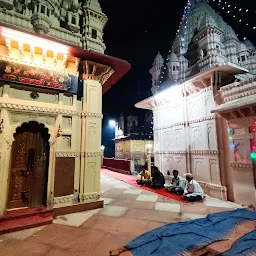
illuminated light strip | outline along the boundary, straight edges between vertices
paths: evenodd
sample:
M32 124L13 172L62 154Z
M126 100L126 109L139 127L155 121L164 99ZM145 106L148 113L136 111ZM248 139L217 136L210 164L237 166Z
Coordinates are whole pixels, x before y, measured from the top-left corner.
M68 47L64 45L57 43L52 42L48 40L44 39L34 36L10 29L2 28L2 30L1 35L6 38L12 40L20 42L27 44L32 45L45 49L53 51L56 51L56 49L59 53L68 54Z
M70 70L57 68L53 65L48 65L44 64L41 62L35 62L35 60L32 64L29 60L22 60L17 58L13 58L7 57L4 55L0 55L0 61L7 61L14 62L14 63L26 65L32 67L36 67L49 70L52 71L56 71L54 72L61 73L77 75L77 72L70 72Z

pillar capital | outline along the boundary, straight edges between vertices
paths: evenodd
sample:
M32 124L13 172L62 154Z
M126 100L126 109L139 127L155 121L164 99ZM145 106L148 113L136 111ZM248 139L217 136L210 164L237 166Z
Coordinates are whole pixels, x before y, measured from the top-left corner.
M89 79L98 81L102 84L104 84L115 71L114 70L112 67L98 63L91 61L84 60L80 61L78 69L79 73L79 78L82 80L89 80Z

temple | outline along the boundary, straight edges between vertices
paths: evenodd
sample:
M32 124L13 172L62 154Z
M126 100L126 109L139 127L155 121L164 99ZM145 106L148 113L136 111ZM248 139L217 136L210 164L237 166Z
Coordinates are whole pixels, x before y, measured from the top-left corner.
M134 171L138 173L141 169L147 162L149 155L152 157L152 163L153 161L153 147L154 143L153 138L153 124L152 111L145 113L144 117L134 116L127 116L127 118L120 114L118 125L116 128L115 137L113 140L115 144L115 159L126 159L131 160L134 167Z
M130 69L130 65L125 61L104 55L105 45L103 39L103 30L107 21L107 17L102 11L98 0L88 0L81 4L78 0L26 1L0 0L0 216L4 215L3 220L14 219L16 209L20 218L28 213L31 216L42 214L36 223L37 217L30 224L24 220L22 226L4 225L0 228L0 233L25 228L26 223L30 226L51 223L53 214L57 215L101 207L104 201L100 200L101 136L102 110L102 95Z
M169 54L165 62L161 54L157 54L150 72L152 76L152 90L153 96L136 104L137 108L153 110L154 120L154 143L155 163L164 174L171 169L177 169L181 173L191 172L204 188L205 193L211 196L248 205L256 205L256 195L255 191L256 181L256 80L256 47L249 41L240 41L235 32L210 6L206 0L196 0L188 2L178 31Z

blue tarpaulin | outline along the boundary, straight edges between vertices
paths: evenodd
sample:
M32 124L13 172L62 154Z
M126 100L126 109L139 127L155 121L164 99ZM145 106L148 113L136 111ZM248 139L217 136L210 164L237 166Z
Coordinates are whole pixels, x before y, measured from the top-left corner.
M126 245L125 248L132 253L130 255L139 256L170 256L181 255L182 253L189 252L195 248L202 248L208 245L222 240L231 233L234 228L243 223L249 221L256 221L256 212L243 209L239 209L233 211L211 214L204 218L186 222L182 222L169 224L146 233L140 236ZM250 232L238 240L232 245L231 249L223 254L223 256L234 255L253 255L251 253L256 253L256 236L255 232ZM242 254L246 252L248 254Z

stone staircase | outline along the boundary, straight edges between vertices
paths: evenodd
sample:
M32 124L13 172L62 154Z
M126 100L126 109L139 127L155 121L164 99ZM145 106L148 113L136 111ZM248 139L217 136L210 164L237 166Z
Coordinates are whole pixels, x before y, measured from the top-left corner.
M0 235L3 234L18 231L35 227L37 227L50 224L53 222L53 210L50 210L45 207L39 207L35 208L30 208L14 210L9 210L5 216L0 216Z

